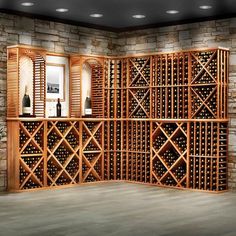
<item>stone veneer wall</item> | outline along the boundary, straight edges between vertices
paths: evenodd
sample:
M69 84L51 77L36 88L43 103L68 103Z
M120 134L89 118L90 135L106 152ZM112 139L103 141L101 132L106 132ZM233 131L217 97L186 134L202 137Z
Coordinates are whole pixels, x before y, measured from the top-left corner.
M75 26L35 19L33 19L0 13L0 111L0 190L5 190L6 186L6 59L6 48L8 45L21 44L43 47L50 51L60 53L82 53L93 54L116 55L124 55L137 53L160 52L197 48L216 47L220 46L229 48L231 53L230 59L229 98L229 115L230 119L229 128L229 187L236 190L236 144L234 147L234 142L236 143L236 49L236 18L173 26L143 30L133 31L118 34L114 33Z

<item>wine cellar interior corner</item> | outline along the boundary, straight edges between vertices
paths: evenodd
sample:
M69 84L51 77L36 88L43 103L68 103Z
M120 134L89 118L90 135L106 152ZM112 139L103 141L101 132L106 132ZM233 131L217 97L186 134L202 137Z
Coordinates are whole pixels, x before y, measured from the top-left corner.
M19 45L8 47L7 76L8 173L8 191L17 191L54 187L100 181L127 181L183 189L194 189L218 192L227 190L228 113L227 108L228 74L228 66L229 50L221 48L138 55L119 57L53 54L43 49ZM55 66L55 71L49 74L50 66Z

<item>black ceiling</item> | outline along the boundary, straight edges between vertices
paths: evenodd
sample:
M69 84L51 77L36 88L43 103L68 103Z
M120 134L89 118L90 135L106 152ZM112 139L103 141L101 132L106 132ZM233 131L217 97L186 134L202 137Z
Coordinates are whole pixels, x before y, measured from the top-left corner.
M145 28L150 27L168 25L212 19L231 17L236 15L236 0L0 0L0 11L21 14L29 16L34 16L40 18L56 20L62 22L75 24L83 26L87 26L106 29L116 31L121 31L129 29ZM99 13L103 14L103 18L91 18L89 15L93 13ZM143 14L147 17L143 19L135 19L131 16L135 14ZM63 13L59 13L54 10L57 8L68 8L70 11ZM32 2L35 4L30 7L24 7L20 4L23 2ZM170 15L165 12L168 10L174 10L179 10L179 13L174 15ZM198 7L202 5L210 5L213 7L208 10L203 10Z

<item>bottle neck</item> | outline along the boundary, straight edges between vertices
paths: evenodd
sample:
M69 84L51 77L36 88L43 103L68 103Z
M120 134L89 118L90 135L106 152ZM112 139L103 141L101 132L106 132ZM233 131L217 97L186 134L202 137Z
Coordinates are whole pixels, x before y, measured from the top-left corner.
M88 89L87 92L87 96L85 97L90 98L90 94Z
M25 95L27 95L28 91L27 86L25 86Z

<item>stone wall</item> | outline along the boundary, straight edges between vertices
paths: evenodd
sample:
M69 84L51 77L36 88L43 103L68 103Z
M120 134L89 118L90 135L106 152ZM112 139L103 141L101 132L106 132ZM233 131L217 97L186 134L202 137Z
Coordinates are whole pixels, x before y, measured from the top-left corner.
M24 44L46 48L48 50L52 52L63 53L82 53L89 54L112 55L117 54L116 49L119 49L117 43L117 34L110 32L63 24L59 23L27 18L13 15L4 14L0 13L0 191L6 189L6 173L7 169L6 152L6 82L7 58L6 49L8 45Z
M230 49L229 87L229 91L228 95L229 103L229 116L230 120L229 125L229 188L233 188L236 189L236 18L222 20L210 21L166 27L120 33L118 39L120 46L120 55L137 53L160 52L164 52L197 48L202 48L225 47Z
M231 52L230 61L229 96L229 115L230 119L229 128L229 187L236 189L236 145L234 146L236 142L236 50L236 18L181 25L120 33L120 34L64 24L22 17L0 13L0 111L0 190L4 190L6 186L6 48L8 45L21 44L43 47L50 51L60 53L81 53L111 55L124 55L137 53L160 52L197 48L216 47L220 46L229 48Z

